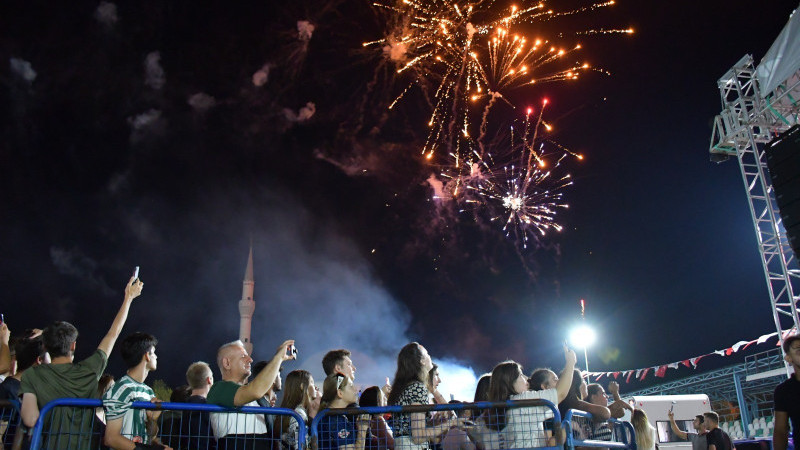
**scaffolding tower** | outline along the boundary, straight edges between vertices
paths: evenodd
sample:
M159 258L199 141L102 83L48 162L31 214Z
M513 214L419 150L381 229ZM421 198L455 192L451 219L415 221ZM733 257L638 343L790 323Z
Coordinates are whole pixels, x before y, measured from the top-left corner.
M746 55L729 70L718 82L722 103L722 112L715 118L710 147L711 161L721 162L731 158L737 159L746 191L770 298L775 326L782 340L786 329L798 329L798 302L800 298L800 266L790 246L780 215L768 169L765 148L769 142L798 123L800 109L800 71L794 73L769 94L762 95L756 69L751 55ZM787 363L786 370L789 376L789 367Z

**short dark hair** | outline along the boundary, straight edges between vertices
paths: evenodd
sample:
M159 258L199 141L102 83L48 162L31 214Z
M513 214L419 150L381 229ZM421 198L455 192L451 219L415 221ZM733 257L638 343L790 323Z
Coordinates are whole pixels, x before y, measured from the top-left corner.
M15 351L17 363L17 370L20 372L24 371L34 365L39 357L43 356L45 352L44 346L41 338L36 338L32 339L20 339L15 346Z
M57 321L44 329L42 336L44 345L52 358L65 356L69 356L72 344L77 340L78 334L78 330L70 323L62 321Z
M703 416L707 419L711 419L714 423L718 423L719 421L719 416L716 412L710 411L711 412L707 412L703 413Z
M696 419L698 419L701 424L704 423L704 417L701 413L701 415L695 415Z
M251 369L251 375L254 379L267 365L269 361L264 361L262 360L252 364Z
M800 335L794 335L784 339L782 346L783 348L784 354L788 354L789 353L791 348L791 344L796 341L800 340Z
M543 389L542 386L548 380L549 376L552 371L547 368L536 368L531 374L528 381L529 389L535 391L539 391Z
M326 375L329 376L333 373L335 366L343 361L345 357L350 357L351 353L349 350L343 349L338 349L336 350L331 350L323 357L322 362L323 369Z
M602 392L602 387L600 384L596 383L592 383L587 386L587 394L590 400L592 396L593 396Z
M143 356L149 352L151 347L155 347L158 342L156 338L149 334L141 332L136 332L124 338L120 345L121 349L120 348L121 355L127 367L130 368L137 366L141 361Z

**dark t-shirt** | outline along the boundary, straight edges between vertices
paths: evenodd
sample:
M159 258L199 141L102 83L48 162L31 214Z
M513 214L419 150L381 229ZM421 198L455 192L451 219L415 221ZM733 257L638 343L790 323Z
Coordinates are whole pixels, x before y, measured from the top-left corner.
M792 436L796 446L800 439L800 380L799 382L794 375L777 386L774 392L774 407L775 411L781 411L787 413L791 422L792 430Z
M350 420L345 416L339 415L329 416L325 415L319 423L318 434L318 446L320 450L337 450L342 446L355 444L357 436L357 431L354 422Z
M19 380L9 376L0 384L0 399L16 400L19 401L20 389L21 384Z
M717 427L711 431L706 434L708 446L712 445L716 445L716 450L731 450L732 444L730 438L724 431Z

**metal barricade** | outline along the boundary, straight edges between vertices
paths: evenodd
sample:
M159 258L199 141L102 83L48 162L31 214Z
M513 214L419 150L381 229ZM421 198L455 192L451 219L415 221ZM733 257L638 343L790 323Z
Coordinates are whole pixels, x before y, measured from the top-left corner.
M23 425L21 427L20 403L15 400L0 400L0 449L9 450L17 450L21 448L25 437L26 431Z
M585 411L570 409L565 416L562 424L566 434L566 442L565 446L567 450L573 450L577 447L594 447L636 450L635 431L630 423L611 418L607 421L595 422L591 414Z
M328 409L319 412L311 423L309 443L313 450L332 450L351 443L358 450L488 450L533 448L562 449L561 419L557 408L549 401L536 399L504 402L487 402L450 404Z
M146 437L122 434L132 440L157 442L175 449L264 450L288 450L281 442L281 434L277 427L285 420L303 423L302 416L290 409L253 407L230 408L209 404L132 402L131 409L153 411L148 416ZM105 425L101 399L57 399L45 405L40 412L40 417L32 431L31 449L62 449L101 450L106 449L103 440ZM302 448L306 441L306 426L297 428L294 438L295 445Z

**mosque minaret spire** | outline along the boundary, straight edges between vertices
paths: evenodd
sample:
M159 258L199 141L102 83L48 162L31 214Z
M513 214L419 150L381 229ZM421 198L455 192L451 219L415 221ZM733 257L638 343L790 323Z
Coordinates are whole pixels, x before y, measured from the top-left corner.
M240 316L240 327L239 338L243 343L248 353L252 355L253 347L251 339L251 331L252 319L255 308L255 302L253 298L254 287L253 266L253 250L251 243L247 266L243 283L242 297L238 304Z

